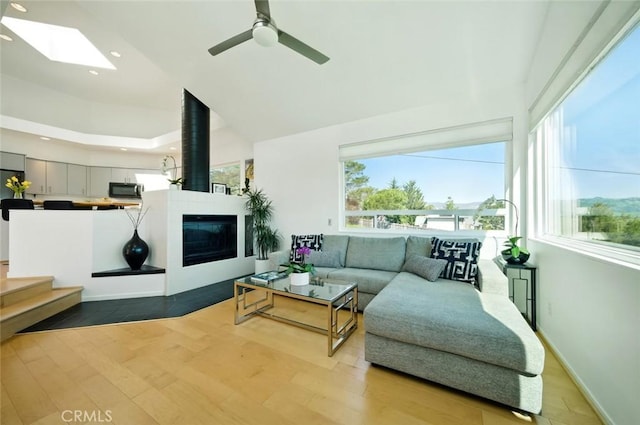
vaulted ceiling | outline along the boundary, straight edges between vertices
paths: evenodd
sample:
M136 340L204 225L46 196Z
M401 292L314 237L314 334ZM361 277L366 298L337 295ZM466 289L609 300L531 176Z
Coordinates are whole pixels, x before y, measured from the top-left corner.
M78 28L114 63L118 70L100 70L98 75L89 74L89 67L51 62L3 26L0 31L13 37L13 42L1 41L1 127L38 134L48 131L54 138L87 143L132 143L163 148L180 139L181 89L186 88L211 108L214 128L229 127L249 141L255 142L432 103L454 96L468 95L525 82L549 4L545 1L442 1L356 0L345 1L271 0L271 15L279 27L330 57L328 62L320 66L282 45L266 48L250 40L214 57L206 51L215 44L250 28L256 15L253 0L215 1L20 1L29 11L20 13L2 1L2 15ZM122 53L120 58L109 57L111 49Z

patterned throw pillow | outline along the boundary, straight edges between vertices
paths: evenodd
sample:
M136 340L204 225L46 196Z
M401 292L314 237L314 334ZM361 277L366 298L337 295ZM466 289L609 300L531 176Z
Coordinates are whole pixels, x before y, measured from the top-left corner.
M482 244L480 241L471 242L467 241L444 240L434 237L432 239L432 247L431 258L447 260L447 264L440 276L440 277L452 280L456 280L474 284L478 269L477 261L479 257Z
M405 263L402 270L424 278L431 282L436 281L448 263L447 260L441 259L436 259L418 255L411 255Z
M323 234L316 235L292 235L291 237L292 239L290 257L290 261L295 262L301 262L303 259L301 255L296 252L298 248L305 246L308 247L312 250L318 251L322 249Z

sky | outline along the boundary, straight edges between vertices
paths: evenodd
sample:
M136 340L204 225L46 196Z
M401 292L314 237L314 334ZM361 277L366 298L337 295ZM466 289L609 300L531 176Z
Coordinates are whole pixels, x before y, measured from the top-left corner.
M438 150L388 157L359 160L366 165L364 174L370 177L369 185L380 189L387 188L394 177L400 186L414 179L421 190L427 203L444 203L450 195L455 203L481 202L494 194L498 199L504 196L504 157L505 143L492 143L466 147Z
M619 43L592 71L563 102L564 125L576 136L576 140L568 139L562 142L562 150L566 177L563 182L574 184L575 198L590 198L594 197L617 198L640 197L640 26ZM504 196L504 175L505 143L493 143L467 147L361 160L366 166L364 174L370 177L369 185L380 189L387 188L394 177L400 185L414 179L428 203L444 203L450 195L456 204L461 203L481 202L493 195L499 198Z

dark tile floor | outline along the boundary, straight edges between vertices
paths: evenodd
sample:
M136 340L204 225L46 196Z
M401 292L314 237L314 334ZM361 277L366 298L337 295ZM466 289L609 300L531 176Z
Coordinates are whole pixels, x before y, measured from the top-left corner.
M162 296L115 300L83 302L38 323L20 332L21 333L86 326L183 316L190 313L233 297L233 283L235 279L231 279L170 296Z

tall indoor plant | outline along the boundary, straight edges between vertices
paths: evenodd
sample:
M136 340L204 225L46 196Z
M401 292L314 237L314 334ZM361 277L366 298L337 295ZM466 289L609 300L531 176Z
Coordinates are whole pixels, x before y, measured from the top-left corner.
M260 273L269 270L268 257L269 253L278 249L280 244L280 236L277 230L270 228L271 220L273 216L273 211L272 201L266 196L262 190L254 189L245 191L245 195L247 199L245 204L246 208L251 214L253 222L253 233L255 244L257 250L256 263L256 273Z

